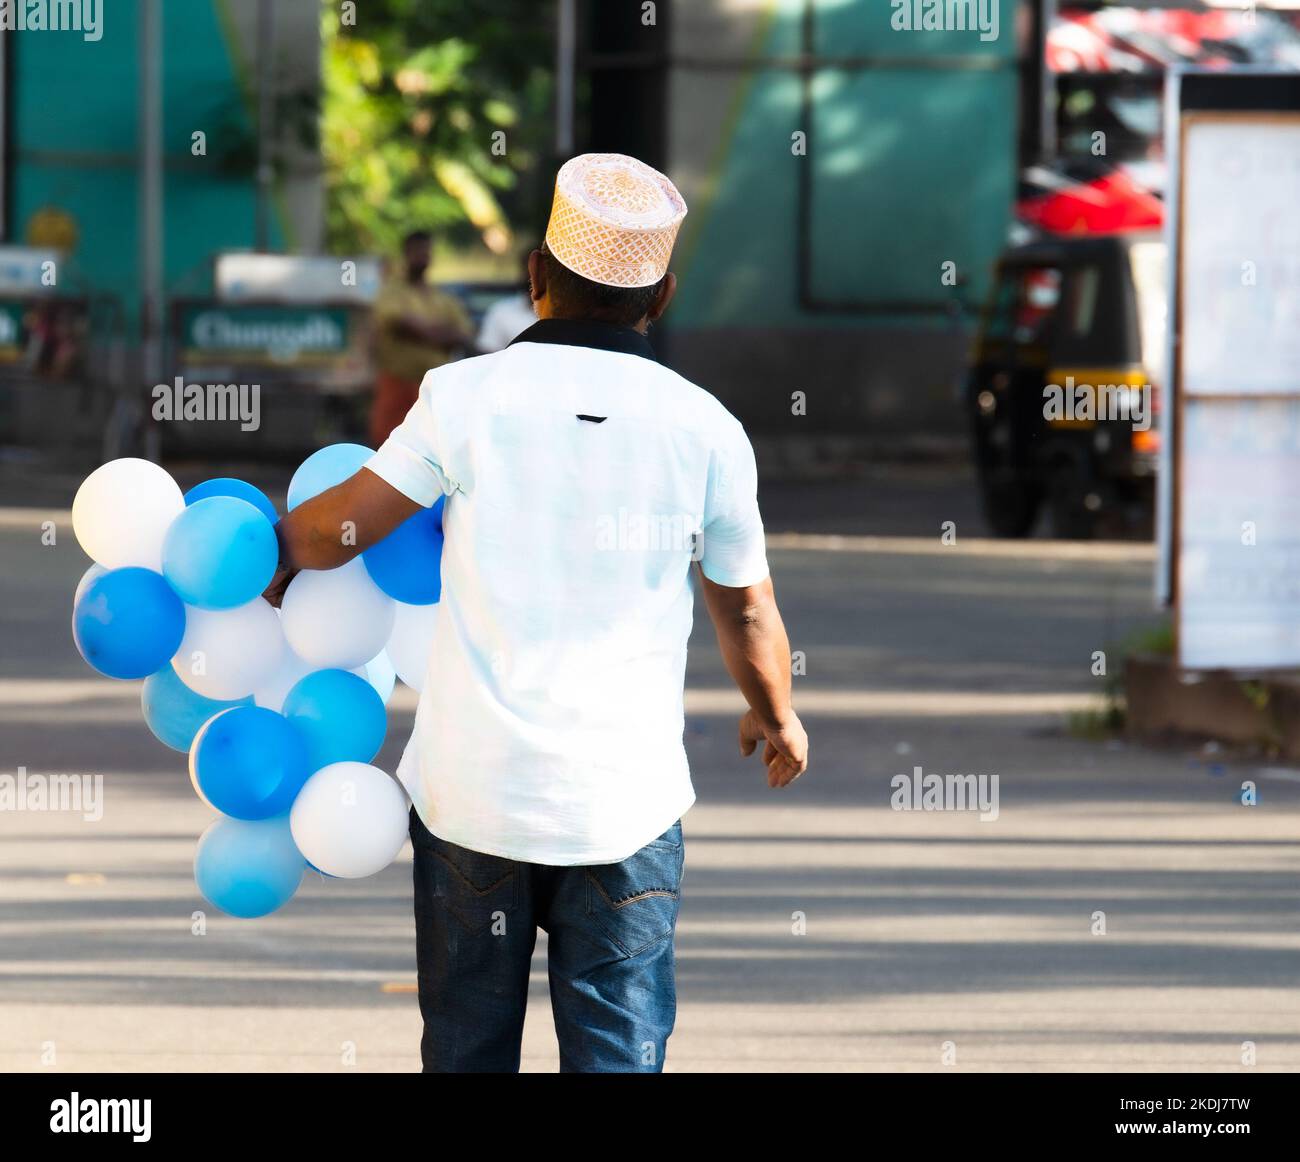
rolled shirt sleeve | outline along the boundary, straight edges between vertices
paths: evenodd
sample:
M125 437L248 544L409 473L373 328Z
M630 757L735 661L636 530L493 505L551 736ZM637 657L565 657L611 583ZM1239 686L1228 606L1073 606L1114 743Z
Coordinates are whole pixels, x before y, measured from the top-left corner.
M422 382L418 398L402 422L364 466L413 502L427 508L435 504L440 496L451 494L458 486L445 467L446 452L436 411L435 371L429 371Z
M715 465L715 477L702 528L701 570L710 581L729 588L743 588L760 583L769 576L764 530L757 500L757 468L752 446L740 425L736 422L731 438L720 452Z

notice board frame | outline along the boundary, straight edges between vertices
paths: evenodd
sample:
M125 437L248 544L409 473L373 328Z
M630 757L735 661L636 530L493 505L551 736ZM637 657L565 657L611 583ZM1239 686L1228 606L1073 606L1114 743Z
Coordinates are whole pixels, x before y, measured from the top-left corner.
M1179 315L1179 242L1180 234L1181 146L1180 119L1184 112L1244 110L1254 112L1300 111L1300 72L1258 67L1220 69L1174 66L1166 74L1164 98L1164 135L1167 166L1165 239L1169 256L1167 267L1168 324L1166 342L1166 361L1169 402L1175 400L1178 389ZM1157 481L1157 563L1154 581L1156 606L1169 608L1174 599L1173 556L1172 550L1174 474L1174 446L1178 427L1175 407L1164 409Z
M1300 124L1300 73L1274 69L1244 69L1224 70L1173 69L1166 80L1165 133L1169 170L1165 237L1169 246L1168 285L1169 318L1167 359L1170 405L1165 410L1158 492L1158 547L1155 586L1158 605L1172 606L1175 659L1182 666L1183 655L1180 631L1179 570L1182 510L1180 482L1183 459L1185 393L1182 382L1182 337L1184 333L1182 278L1186 230L1184 164L1188 128L1207 123ZM1284 400L1300 402L1300 380L1296 392L1196 393L1195 402ZM1280 667L1265 665L1240 669L1244 673L1266 672Z

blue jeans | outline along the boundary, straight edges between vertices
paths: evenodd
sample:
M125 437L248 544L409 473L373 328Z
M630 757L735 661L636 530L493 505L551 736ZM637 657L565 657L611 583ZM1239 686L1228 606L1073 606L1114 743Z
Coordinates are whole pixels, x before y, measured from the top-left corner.
M630 857L616 864L564 867L519 862L468 850L433 836L412 809L410 830L414 851L414 887L420 1007L424 1023L422 1058L424 1072L517 1072L537 927L547 932L550 995L563 1072L660 1072L676 1012L673 939L678 912L684 848L680 821Z

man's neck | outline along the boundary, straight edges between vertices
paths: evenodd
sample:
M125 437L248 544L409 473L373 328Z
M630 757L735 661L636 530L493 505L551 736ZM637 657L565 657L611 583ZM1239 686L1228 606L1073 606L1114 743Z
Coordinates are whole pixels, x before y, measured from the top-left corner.
M649 319L643 318L633 325L604 318L589 316L570 316L554 314L538 315L539 320L550 320L585 325L611 327L627 330L633 330L644 336L647 332L649 327Z

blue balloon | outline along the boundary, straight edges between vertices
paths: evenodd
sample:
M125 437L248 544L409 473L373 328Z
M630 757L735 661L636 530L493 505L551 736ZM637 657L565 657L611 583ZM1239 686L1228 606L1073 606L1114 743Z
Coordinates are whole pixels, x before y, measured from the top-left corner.
M288 812L304 782L313 771L308 764L307 746L298 729L279 713L254 705L244 705L225 711L209 721L196 735L190 751L191 773L200 790L215 809L234 818L250 820L271 818Z
M385 704L379 694L366 679L345 670L329 669L308 674L289 691L283 706L284 716L297 727L306 742L310 768L313 772L331 763L343 761L370 762L383 746L387 725Z
M254 918L266 915L283 906L297 892L307 864L293 842L287 817L254 821L220 819L211 824L200 839L195 854L194 873L197 887L207 901L224 912L239 918Z
M287 507L292 510L304 502L349 478L357 472L374 453L371 449L358 444L340 443L320 449L308 457L293 475L287 492Z
M196 485L184 494L184 499L187 506L212 496L231 496L244 500L258 508L272 525L278 522L279 516L272 502L262 490L242 480L235 478L215 478Z
M244 500L232 497L210 497L187 507L173 522L163 543L163 575L185 602L206 610L221 610L243 605L259 596L275 574L279 557L278 541L273 527L256 507Z
M74 606L92 581L108 572L105 567L97 563L92 563L83 575L74 594Z
M178 650L185 630L185 605L160 574L141 567L128 567L108 571L89 581L74 604L73 627L74 642L84 659L99 672L113 678L132 679L147 677L167 665Z
M147 679L142 690L142 709L146 724L157 739L174 750L188 752L195 736L204 724L218 713L236 706L253 704L251 696L237 701L218 701L203 696L188 688L169 664Z
M443 541L440 506L418 512L406 520L384 539L363 552L363 560L372 580L387 596L407 604L426 605L437 602L440 597L440 567Z

